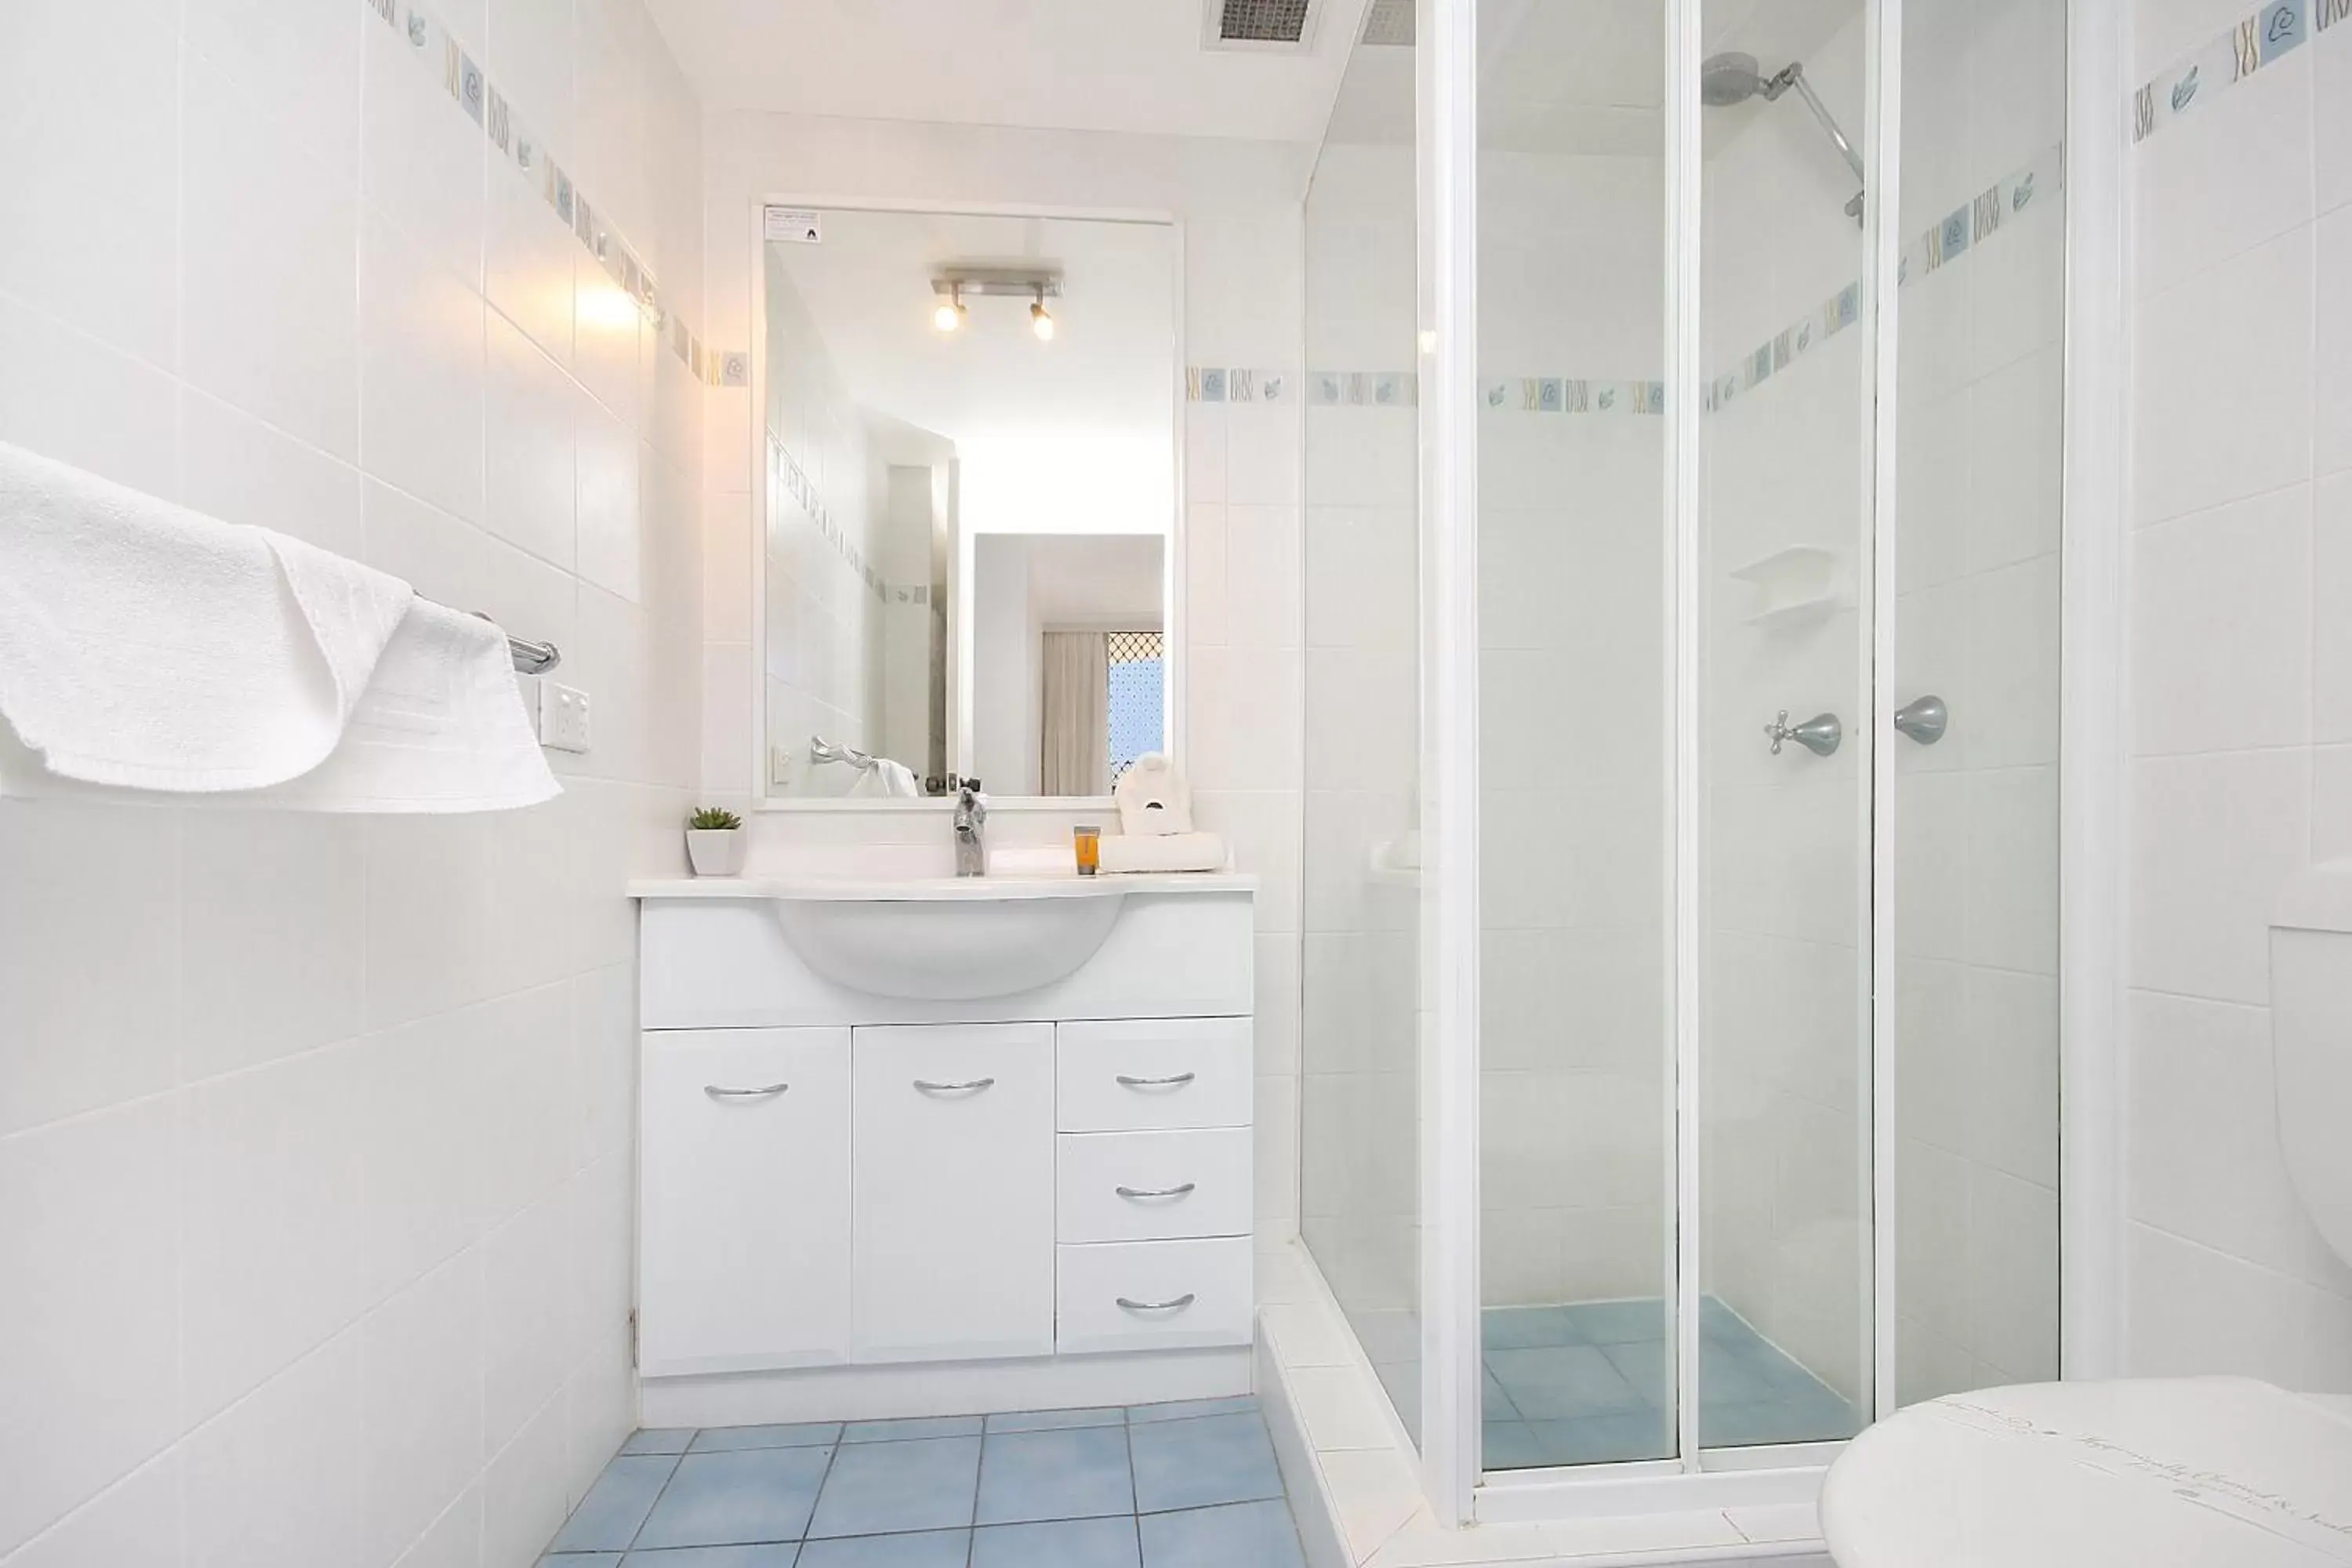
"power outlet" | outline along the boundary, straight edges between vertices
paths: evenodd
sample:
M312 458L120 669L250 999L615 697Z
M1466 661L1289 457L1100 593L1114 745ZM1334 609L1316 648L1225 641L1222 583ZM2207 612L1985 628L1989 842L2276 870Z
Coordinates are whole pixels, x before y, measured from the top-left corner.
M591 749L591 701L586 691L544 679L540 682L539 725L541 742L546 749L583 753Z

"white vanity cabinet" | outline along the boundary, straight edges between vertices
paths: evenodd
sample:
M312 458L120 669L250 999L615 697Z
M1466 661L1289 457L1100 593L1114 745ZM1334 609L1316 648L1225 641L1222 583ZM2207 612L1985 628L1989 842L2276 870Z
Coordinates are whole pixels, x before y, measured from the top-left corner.
M660 1031L644 1037L639 1366L648 1374L840 1363L851 1348L851 1031L837 1026Z
M861 1028L855 1031L853 1343L860 1360L941 1360L1047 1354L1053 1348L1055 1028L1048 1023Z
M1056 979L1007 995L890 997L843 984L841 947L899 915L861 908L814 939L825 910L777 910L777 899L844 900L739 880L640 886L643 1047L639 1327L644 1420L661 1426L858 1418L1215 1396L1252 1386L1253 890L1246 878L1219 877L1040 890L1021 886L877 890L872 903L933 898L948 907L901 912L917 923L902 965L853 953L856 963L937 991L943 973L986 976L1000 931L1078 931L1087 942ZM1042 919L1021 900L1070 896L1111 900L1116 919Z

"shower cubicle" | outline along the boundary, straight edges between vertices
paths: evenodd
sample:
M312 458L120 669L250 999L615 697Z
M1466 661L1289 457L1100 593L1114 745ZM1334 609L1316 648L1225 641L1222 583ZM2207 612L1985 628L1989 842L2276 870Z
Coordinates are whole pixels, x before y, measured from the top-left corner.
M2058 823L2066 5L2057 0L1425 0L1370 5L1314 175L1306 218L1306 700L1301 1231L1446 1508L1502 1518L1564 1488L1816 1467L1880 1414L1949 1389L2056 1376L2059 1346Z

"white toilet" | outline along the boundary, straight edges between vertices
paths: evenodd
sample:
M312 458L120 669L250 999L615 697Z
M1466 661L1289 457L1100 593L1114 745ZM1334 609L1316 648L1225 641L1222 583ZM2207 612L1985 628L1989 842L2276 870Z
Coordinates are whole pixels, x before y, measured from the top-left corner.
M1823 1533L1839 1568L2265 1568L2352 1563L2352 1397L2297 1394L2252 1379L2220 1377L2050 1384L1998 1388L1915 1405L1863 1433L1831 1470L1820 1506ZM2272 1016L2280 1132L2292 1177L2321 1234L2338 1255L2352 1262L2352 858L2326 864L2294 883L2271 929Z

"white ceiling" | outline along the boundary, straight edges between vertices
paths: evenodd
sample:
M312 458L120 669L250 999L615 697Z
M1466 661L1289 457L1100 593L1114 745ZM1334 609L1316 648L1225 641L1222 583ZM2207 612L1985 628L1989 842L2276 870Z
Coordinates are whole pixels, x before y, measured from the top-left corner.
M1592 155L1656 155L1663 150L1664 8L1654 0L1489 0L1480 7L1480 142L1490 150ZM1862 0L1709 0L1704 17L1703 50L1739 49L1757 55L1767 72L1816 51L1861 9ZM1410 145L1413 138L1413 83L1411 49L1366 47L1349 61L1332 116L1331 139L1343 144ZM1749 121L1758 104L1708 113L1708 152L1717 151Z
M1170 442L1175 386L1174 238L1165 226L1069 220L835 210L825 213L821 245L770 244L768 260L799 292L851 397L862 410L961 441L995 437L1115 437ZM952 334L936 330L931 279L942 264L1053 265L1064 273L1064 295L1048 302L1057 328L1053 342L1040 342L1033 334L1026 300L998 297L969 299L966 324Z
M1303 54L1204 50L1200 0L649 0L650 10L674 55L708 108L951 123L1311 142L1318 140L1363 0L1319 0L1313 48Z

